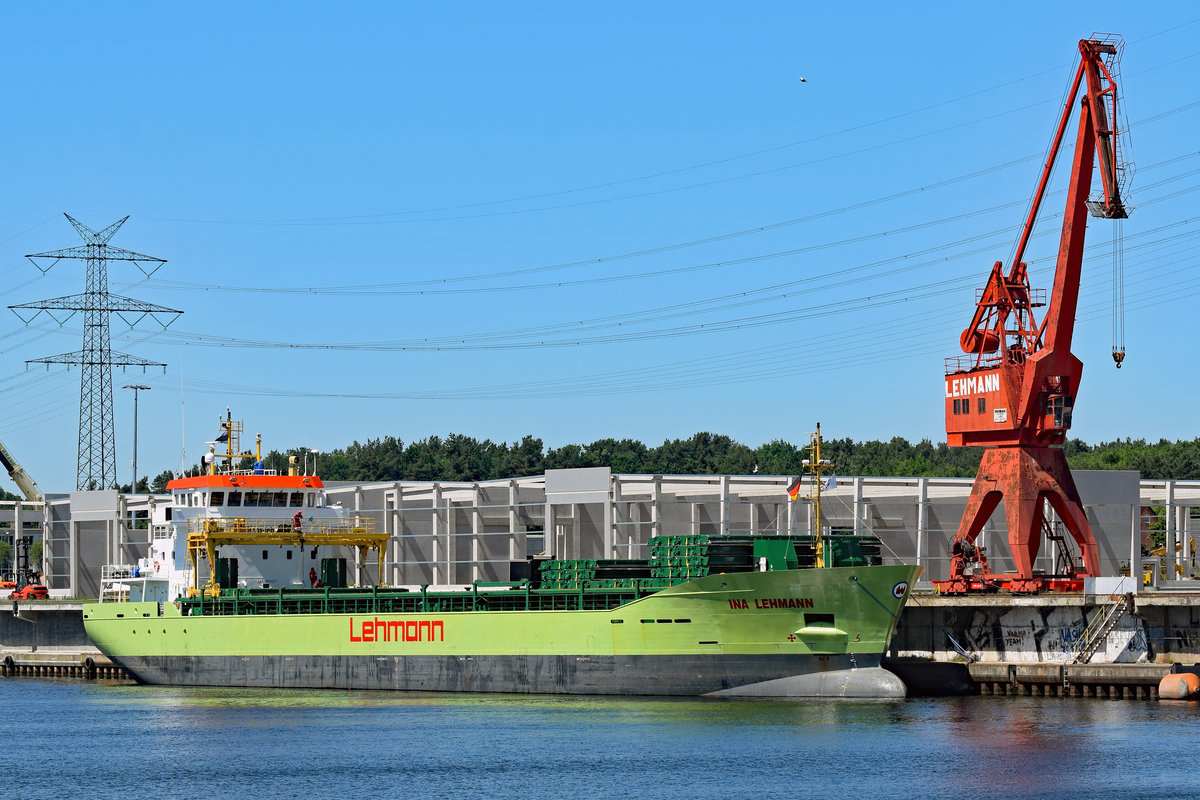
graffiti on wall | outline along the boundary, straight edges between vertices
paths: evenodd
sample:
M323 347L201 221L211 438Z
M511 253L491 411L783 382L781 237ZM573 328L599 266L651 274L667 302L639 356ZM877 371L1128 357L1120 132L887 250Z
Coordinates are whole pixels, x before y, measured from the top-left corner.
M1089 622L1105 613L1105 607L1045 607L1023 606L1014 608L993 607L968 609L947 609L945 628L974 656L985 661L1040 663L1062 663L1072 660L1082 647ZM1152 660L1153 654L1143 622L1126 614L1107 635L1091 659L1090 663L1137 663Z

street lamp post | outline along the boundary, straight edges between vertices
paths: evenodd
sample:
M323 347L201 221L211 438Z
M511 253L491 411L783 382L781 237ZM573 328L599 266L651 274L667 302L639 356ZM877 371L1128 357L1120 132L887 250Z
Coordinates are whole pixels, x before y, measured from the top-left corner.
M132 461L133 479L131 485L131 494L136 493L137 485L137 453L138 447L137 443L138 425L138 392L141 390L150 390L152 387L145 385L126 385L122 388L133 390L135 399L134 410L133 433L133 452Z

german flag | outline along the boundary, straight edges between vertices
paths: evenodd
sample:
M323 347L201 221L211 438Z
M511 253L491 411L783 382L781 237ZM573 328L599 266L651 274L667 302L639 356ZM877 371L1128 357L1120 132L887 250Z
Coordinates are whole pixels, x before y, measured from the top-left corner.
M796 477L793 481L787 488L787 492L791 500L796 500L799 494L802 481L802 477Z

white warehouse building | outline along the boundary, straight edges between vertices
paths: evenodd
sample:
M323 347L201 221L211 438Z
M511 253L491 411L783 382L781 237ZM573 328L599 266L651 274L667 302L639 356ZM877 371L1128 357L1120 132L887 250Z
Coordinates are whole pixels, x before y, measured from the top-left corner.
M791 476L612 474L608 468L549 470L544 475L480 482L420 481L326 484L329 501L374 522L374 528L390 534L382 566L384 584L449 586L510 579L510 565L541 553L555 558L645 558L650 537L692 534L812 534L813 504L803 496L792 502L786 492ZM11 502L0 504L0 539L9 531L43 539L42 572L52 598L97 597L103 564L131 564L146 554L155 509L170 503L168 495L128 495L102 491L49 495L45 503ZM885 563L916 562L925 568L918 590L949 575L949 549L971 489L971 478L840 477L821 493L823 528L878 536ZM1193 532L1200 528L1192 509L1200 509L1200 481L1140 480L1135 471L1080 471L1073 473L1100 549L1102 575L1117 575L1142 561L1142 533L1157 518L1178 569L1165 568L1166 576L1191 578ZM996 572L1012 571L1001 504L979 538ZM1034 569L1055 573L1060 544L1045 539ZM354 566L357 583L376 581L374 559Z

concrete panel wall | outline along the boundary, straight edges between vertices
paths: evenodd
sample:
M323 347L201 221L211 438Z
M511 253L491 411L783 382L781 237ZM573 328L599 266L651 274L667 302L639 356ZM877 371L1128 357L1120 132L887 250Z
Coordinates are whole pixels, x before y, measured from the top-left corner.
M78 570L76 584L72 589L76 598L97 597L100 589L100 569L103 565L111 562L110 553L109 523L102 521L73 522L77 532L77 542L76 557L81 565L86 565L86 568Z
M578 543L576 547L577 557L585 559L598 559L611 558L613 554L604 552L604 533L605 505L602 501L597 503L580 503L575 506L576 515L573 529L574 535L578 537Z

